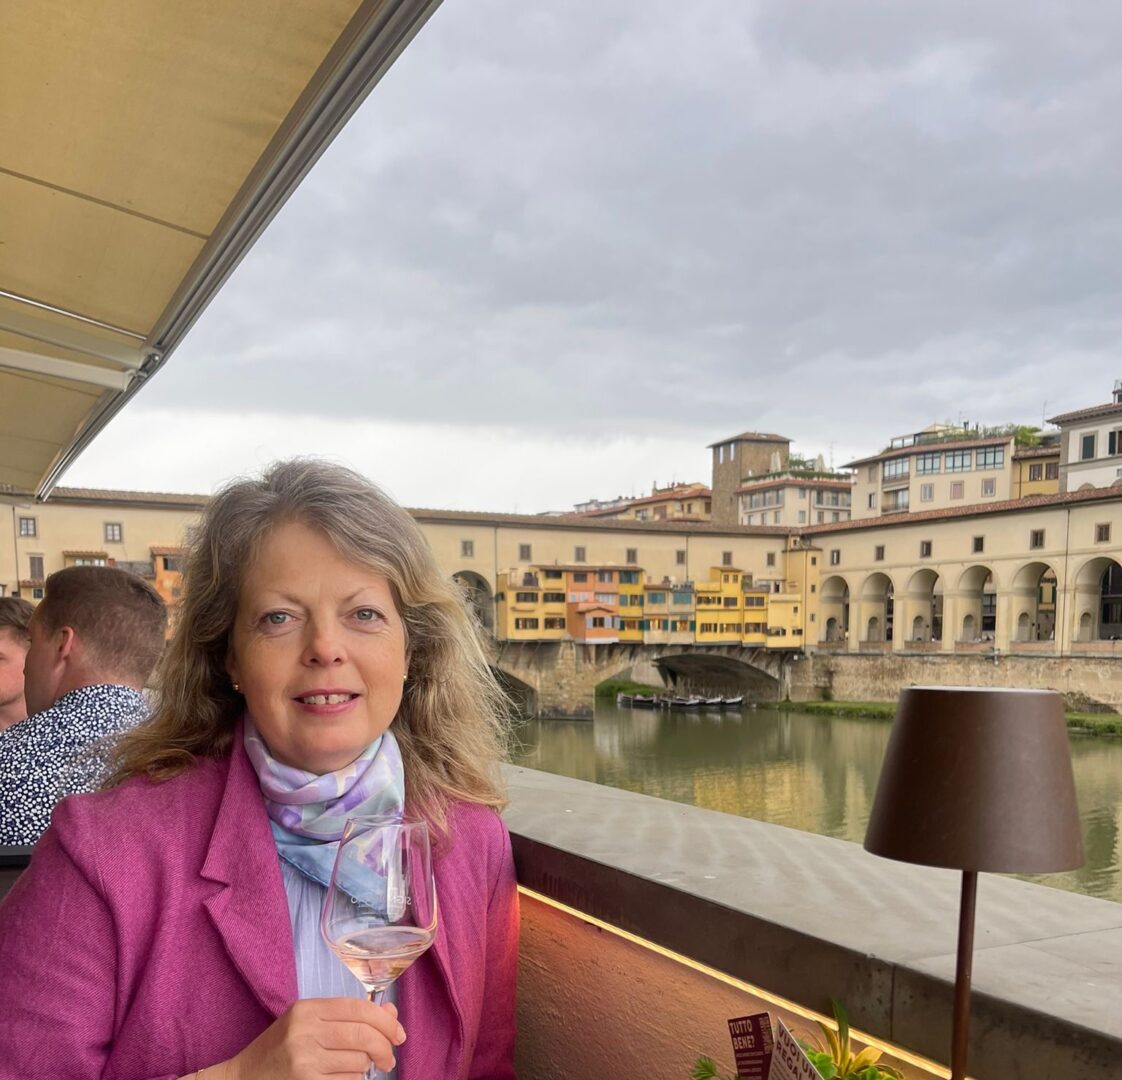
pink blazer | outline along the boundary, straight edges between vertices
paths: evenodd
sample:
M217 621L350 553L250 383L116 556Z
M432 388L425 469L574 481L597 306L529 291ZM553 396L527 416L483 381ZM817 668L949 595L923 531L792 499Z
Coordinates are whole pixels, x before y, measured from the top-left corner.
M234 1056L297 1000L294 950L282 877L256 777L238 739L230 760L201 762L186 774L159 785L135 779L111 791L68 798L59 804L29 866L0 906L0 1080L170 1080ZM435 946L399 980L401 1020L409 1036L399 1055L406 1080L508 1080L513 1077L514 995L518 927L517 899L508 833L497 814L479 806L457 803L449 819L453 842L434 861L441 915Z

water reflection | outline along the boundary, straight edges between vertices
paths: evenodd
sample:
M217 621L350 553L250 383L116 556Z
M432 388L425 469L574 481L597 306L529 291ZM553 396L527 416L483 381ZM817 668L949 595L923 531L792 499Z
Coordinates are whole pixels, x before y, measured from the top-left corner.
M618 709L613 705L598 705L593 722L531 721L520 728L519 764L597 783L858 842L863 838L890 729L889 721L841 719L762 710L728 714L698 714ZM1088 863L1076 872L1028 878L1056 887L1122 902L1119 831L1122 821L1122 740L1075 736L1071 746Z

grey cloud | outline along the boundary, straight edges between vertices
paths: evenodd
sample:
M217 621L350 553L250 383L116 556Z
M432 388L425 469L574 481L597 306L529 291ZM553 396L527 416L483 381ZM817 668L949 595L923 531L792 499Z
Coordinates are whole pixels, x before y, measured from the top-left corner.
M694 4L584 0L538 9L510 0L448 0L297 193L166 371L137 403L523 426L593 439L606 431L693 433L704 442L752 425L787 432L808 450L865 437L874 443L935 418L1034 419L1047 397L1058 410L1106 398L1120 329L1119 111L1122 77L1110 47L1122 28L1122 11L1090 0L1051 9L1014 3L913 5L873 0Z

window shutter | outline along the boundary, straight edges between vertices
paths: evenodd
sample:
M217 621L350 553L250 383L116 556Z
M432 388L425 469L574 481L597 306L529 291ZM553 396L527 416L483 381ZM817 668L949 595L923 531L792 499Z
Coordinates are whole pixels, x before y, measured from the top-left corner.
M1116 441L1117 431L1111 431L1108 436L1108 454L1112 455L1116 454Z

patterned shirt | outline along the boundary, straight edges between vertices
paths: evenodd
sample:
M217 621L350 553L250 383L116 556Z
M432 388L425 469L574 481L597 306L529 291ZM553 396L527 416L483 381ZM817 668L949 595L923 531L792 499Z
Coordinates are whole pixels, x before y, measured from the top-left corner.
M49 824L54 805L67 795L96 790L104 779L108 763L108 751L116 737L147 718L149 708L140 692L122 685L103 684L79 688L60 697L52 707L31 716L0 733L0 845L33 845Z

